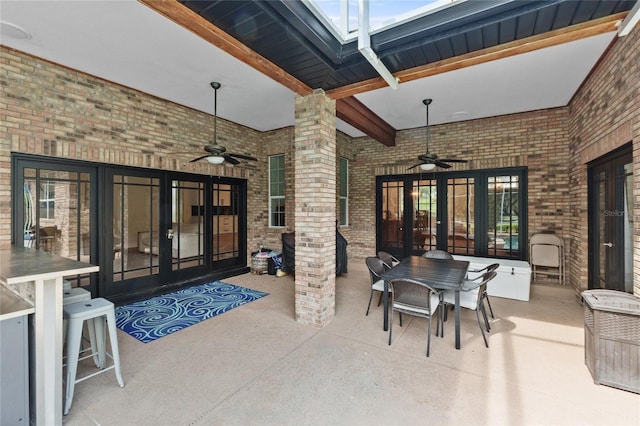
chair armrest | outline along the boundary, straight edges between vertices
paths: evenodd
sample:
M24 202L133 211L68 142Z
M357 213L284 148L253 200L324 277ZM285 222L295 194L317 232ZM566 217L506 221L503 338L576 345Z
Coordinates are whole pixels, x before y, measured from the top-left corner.
M499 263L495 263L488 265L483 268L479 269L468 269L468 272L475 273L485 272L486 271L490 269L493 270L498 268L499 267Z

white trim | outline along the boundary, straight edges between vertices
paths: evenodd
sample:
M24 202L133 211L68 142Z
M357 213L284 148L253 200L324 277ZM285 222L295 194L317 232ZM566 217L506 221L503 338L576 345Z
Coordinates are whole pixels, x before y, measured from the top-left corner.
M640 1L637 1L634 6L629 12L625 19L619 24L618 29L618 36L621 37L628 35L633 29L636 25L640 19Z

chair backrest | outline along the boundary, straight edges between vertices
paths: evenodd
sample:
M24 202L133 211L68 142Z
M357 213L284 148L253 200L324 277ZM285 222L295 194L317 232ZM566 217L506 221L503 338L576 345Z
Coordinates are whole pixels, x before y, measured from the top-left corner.
M492 263L492 264L484 268L486 270L483 272L492 272L497 270L500 266L500 264L498 263Z
M380 258L371 256L373 257L367 257L365 261L370 273L370 278L372 284L380 280L382 275L385 271L384 262Z
M482 273L477 276L473 278L469 278L465 279L465 283L463 288L470 289L474 289L484 286L486 291L486 284L491 280L497 276L497 266L489 271L489 266L486 271L482 271Z
M478 299L477 303L480 304L484 293L486 292L487 286L488 283L497 276L497 272L494 268L494 270L485 272L481 277L482 277L480 284L478 288L479 292L478 293Z
M491 264L485 268L486 270L486 272L491 272L495 271L499 268L500 264L498 263L495 263Z
M532 265L540 266L553 267L560 267L561 257L560 247L558 246L546 244L532 244L530 251L530 261Z
M421 282L407 278L392 279L389 283L391 291L393 304L397 303L421 310L425 310L432 313L436 308L439 302L439 291L430 286Z
M426 258L447 259L453 259L452 255L446 251L442 250L430 250L425 252L422 256Z
M378 258L379 258L384 262L385 266L389 269L399 262L399 260L389 253L384 251L379 251L378 254Z
M563 240L558 235L551 233L539 233L532 235L529 242L530 246L530 261L531 265L557 268L561 266L563 254Z

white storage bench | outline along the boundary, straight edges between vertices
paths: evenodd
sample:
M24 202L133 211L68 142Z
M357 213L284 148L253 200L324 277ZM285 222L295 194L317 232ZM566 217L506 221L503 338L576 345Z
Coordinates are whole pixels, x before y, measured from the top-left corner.
M454 255L454 259L458 260L469 261L470 263L469 269L480 269L490 264L499 263L500 265L497 271L497 276L487 284L487 293L492 296L524 301L528 301L530 296L531 268L528 262L518 260L476 257L472 256ZM469 273L469 278L474 278L478 274Z

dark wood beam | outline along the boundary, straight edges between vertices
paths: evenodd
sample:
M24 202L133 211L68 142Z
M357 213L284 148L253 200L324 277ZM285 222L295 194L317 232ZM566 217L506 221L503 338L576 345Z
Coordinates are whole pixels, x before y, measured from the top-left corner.
M138 0L153 10L193 33L288 88L299 95L306 96L312 93L313 89L291 75L266 58L252 50L176 0ZM354 98L347 98L343 102L336 102L336 114L339 118L376 140L388 146L395 145L395 129Z
M383 120L358 100L354 97L341 98L336 100L336 116L386 146L395 146L396 129Z
M410 69L397 72L393 74L402 83L452 71L541 49L617 30L616 25L627 16L628 11L571 26L488 48ZM379 77L329 90L326 94L335 99L352 96L388 86L384 80Z

